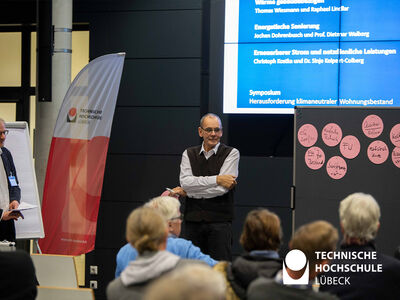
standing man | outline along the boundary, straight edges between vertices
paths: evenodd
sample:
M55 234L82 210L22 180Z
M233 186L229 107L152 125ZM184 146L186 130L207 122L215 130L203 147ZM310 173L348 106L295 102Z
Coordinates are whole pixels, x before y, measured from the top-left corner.
M208 113L201 118L198 130L199 136L203 138L202 145L191 147L183 152L180 168L180 182L183 192L187 194L185 212L185 226L186 238L190 240L201 249L203 253L207 253L216 260L231 260L233 205L233 190L237 183L238 169L240 155L238 150L220 143L223 132L220 118L216 114Z
M20 189L18 182L16 171L11 153L4 145L8 131L5 126L5 121L0 118L0 153L1 157L0 164L0 241L6 240L9 241L15 241L16 238L15 231L14 221L23 216L18 212L14 212L9 210L18 208L21 195Z

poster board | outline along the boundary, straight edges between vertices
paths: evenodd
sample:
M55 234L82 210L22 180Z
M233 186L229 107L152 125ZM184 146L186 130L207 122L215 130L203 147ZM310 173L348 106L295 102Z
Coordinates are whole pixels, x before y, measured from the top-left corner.
M356 192L362 192L373 195L379 204L381 211L381 223L376 242L377 250L392 256L398 246L400 233L400 220L398 216L400 209L400 191L399 187L400 173L400 108L335 108L299 107L295 109L294 156L295 216L295 228L308 222L321 219L329 221L339 229L339 216L338 211L340 201L350 194ZM353 136L359 141L359 147L356 140L347 136ZM351 147L350 153L345 152ZM342 136L337 135L341 130ZM327 125L333 123L337 125Z
M34 264L37 278L39 285L49 287L77 288L78 288L77 270L75 264L74 256L60 255L34 254L31 254L31 257Z
M44 231L41 212L41 208L38 191L35 171L33 161L30 141L28 124L25 122L7 122L6 127L9 131L5 143L5 147L10 150L14 161L21 190L21 202L24 202L38 206L30 210L23 211L24 219L19 219L15 223L17 239L36 239L44 237Z
M46 287L38 286L38 291L37 300L51 300L55 299L60 300L68 300L72 299L77 300L95 300L94 294L92 289L84 288L72 288L50 287Z

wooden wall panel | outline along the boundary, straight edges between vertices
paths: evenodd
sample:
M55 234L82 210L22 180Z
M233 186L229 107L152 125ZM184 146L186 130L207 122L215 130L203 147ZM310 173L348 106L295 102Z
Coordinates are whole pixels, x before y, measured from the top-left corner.
M112 128L109 152L113 154L149 154L172 155L181 155L184 149L190 146L199 144L199 139L197 131L200 113L198 108L170 107L153 108L149 107L139 107L135 108L123 107L117 107Z
M116 11L131 11L154 10L167 10L186 9L184 10L193 9L201 9L202 5L202 0L150 0L152 1L146 0L81 0L75 0L74 5L75 9L79 11L107 11L111 12Z
M181 59L126 59L123 74L121 81L118 104L120 106L200 106L200 58L186 59Z
M235 199L236 205L250 205L267 206L290 207L290 189L292 185L292 168L293 158L278 158L242 156L240 162L238 184L236 188Z
M115 202L115 205L123 205L123 203L140 202L145 202L151 198L159 195L168 187L172 188L179 185L179 168L181 157L180 155L173 155L169 156L161 155L109 155L107 159L107 164L103 187L102 201Z
M201 56L200 50L201 42L201 11L197 10L172 10L170 11L129 11L113 13L95 13L91 15L90 32L91 32L90 53L90 59L106 54L120 52L126 52L126 58L197 58Z

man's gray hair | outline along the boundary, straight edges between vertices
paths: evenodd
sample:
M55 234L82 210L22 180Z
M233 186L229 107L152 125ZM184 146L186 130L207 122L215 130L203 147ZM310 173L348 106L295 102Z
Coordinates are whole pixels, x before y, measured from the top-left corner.
M2 118L0 118L0 122L4 123L5 124L6 123L4 119Z
M205 119L209 117L216 118L217 118L222 129L222 124L221 120L219 116L213 113L208 113L204 115L200 120L200 127L203 127L203 123Z
M166 196L161 196L153 198L143 206L153 208L159 211L163 217L167 220L177 217L177 212L178 212L180 208L180 204L179 200L174 197Z
M340 220L345 236L351 238L356 238L367 242L372 240L376 237L379 226L380 212L380 208L373 196L363 193L353 193L340 202L339 212Z

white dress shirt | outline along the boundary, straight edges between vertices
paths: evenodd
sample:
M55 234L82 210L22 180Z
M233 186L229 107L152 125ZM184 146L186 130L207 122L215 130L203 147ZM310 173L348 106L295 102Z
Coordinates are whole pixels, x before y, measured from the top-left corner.
M189 197L198 199L205 198L211 198L223 195L229 191L229 190L217 184L217 175L211 176L193 176L192 170L187 152L187 149L183 153L180 168L180 184ZM237 149L233 148L225 160L218 175L232 175L238 177L239 170L238 170L240 155ZM200 153L204 152L204 155L207 160L213 155L217 153L220 143L218 143L214 148L207 152L205 151L203 143L201 148Z

